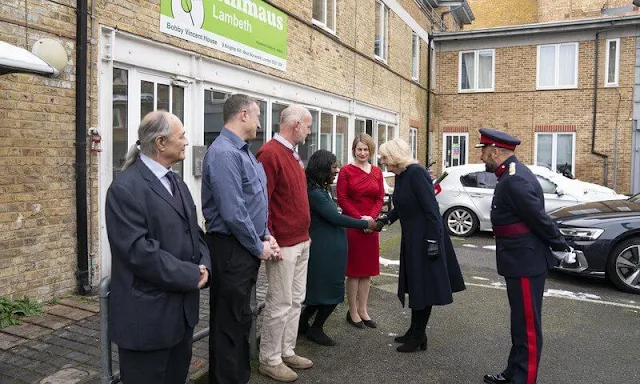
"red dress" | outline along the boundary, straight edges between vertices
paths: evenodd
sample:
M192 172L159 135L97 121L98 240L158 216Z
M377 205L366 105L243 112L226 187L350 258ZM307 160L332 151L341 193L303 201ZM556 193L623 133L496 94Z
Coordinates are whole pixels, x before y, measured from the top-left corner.
M337 187L337 199L343 213L351 217L359 219L363 216L370 216L375 219L379 216L385 195L382 172L379 167L371 166L371 172L367 173L356 165L350 164L341 168L338 176ZM379 232L374 232L368 234L359 229L347 229L348 247L348 255L346 273L346 277L364 277L375 276L379 274Z

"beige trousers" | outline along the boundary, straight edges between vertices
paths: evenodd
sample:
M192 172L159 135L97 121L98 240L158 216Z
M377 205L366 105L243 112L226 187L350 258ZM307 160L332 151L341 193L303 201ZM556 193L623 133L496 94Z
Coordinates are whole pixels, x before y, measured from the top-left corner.
M273 366L282 363L282 357L294 356L301 309L301 305L305 298L306 291L307 269L309 256L310 240L288 247L281 247L281 253L283 260L265 262L268 287L265 303L264 315L261 329L260 358L261 363Z

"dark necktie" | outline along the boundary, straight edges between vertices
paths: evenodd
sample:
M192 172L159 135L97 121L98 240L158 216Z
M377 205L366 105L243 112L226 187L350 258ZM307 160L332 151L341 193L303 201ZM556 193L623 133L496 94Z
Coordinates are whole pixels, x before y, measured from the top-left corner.
M182 204L181 194L179 189L178 184L179 183L177 174L172 171L167 172L167 176L170 182L171 187L171 191L173 195L173 197L177 203Z

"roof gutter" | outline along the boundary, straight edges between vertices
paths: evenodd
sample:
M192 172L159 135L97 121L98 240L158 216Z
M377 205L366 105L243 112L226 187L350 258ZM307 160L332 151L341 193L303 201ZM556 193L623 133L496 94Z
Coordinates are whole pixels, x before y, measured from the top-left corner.
M437 42L478 39L484 38L505 37L519 36L537 34L599 30L606 28L633 26L637 27L640 23L640 16L635 16L607 19L595 19L565 22L539 23L497 28L482 29L466 31L448 32L434 32L432 36L433 40Z

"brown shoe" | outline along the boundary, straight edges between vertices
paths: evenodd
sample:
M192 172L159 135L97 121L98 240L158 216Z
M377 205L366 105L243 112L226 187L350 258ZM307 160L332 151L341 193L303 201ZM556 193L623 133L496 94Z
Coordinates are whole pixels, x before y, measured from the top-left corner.
M296 372L291 369L283 363L273 366L266 364L260 364L259 369L259 373L279 382L291 382L297 380L298 376Z
M313 362L312 361L308 359L294 354L294 355L287 357L282 357L283 362L288 366L291 368L298 369L307 369L312 367L313 366Z

